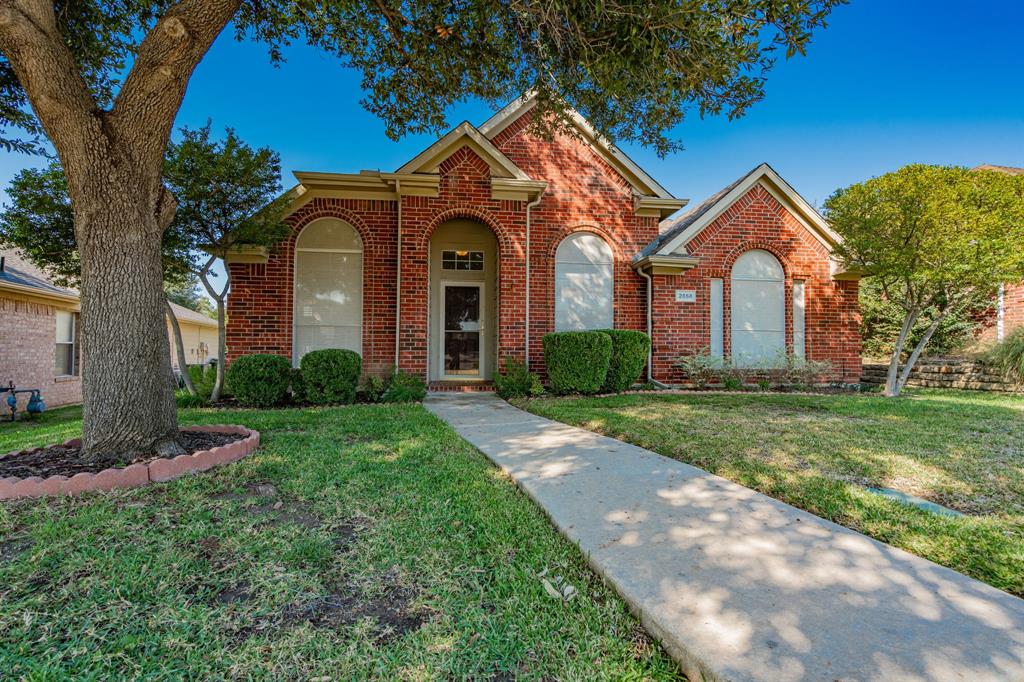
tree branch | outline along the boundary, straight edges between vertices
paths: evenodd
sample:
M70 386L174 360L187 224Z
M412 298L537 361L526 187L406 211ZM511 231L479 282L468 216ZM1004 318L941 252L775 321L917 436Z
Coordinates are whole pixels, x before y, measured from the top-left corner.
M174 119L179 109L192 73L220 33L241 7L241 0L183 0L169 9L142 41L137 56L111 111L111 124L123 134L129 132L138 143L132 145L144 163L161 164Z

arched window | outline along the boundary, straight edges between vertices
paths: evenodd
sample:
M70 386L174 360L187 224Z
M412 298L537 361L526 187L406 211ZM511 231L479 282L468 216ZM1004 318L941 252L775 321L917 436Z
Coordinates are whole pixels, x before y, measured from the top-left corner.
M613 328L613 274L614 262L611 250L605 241L593 233L581 232L569 235L557 247L555 261L555 331L566 331Z
M731 275L731 357L736 364L743 366L768 366L773 364L785 350L785 324L784 273L781 264L771 253L761 250L752 250L743 254L734 264Z
M297 238L295 247L294 342L293 362L297 365L304 354L314 350L329 348L345 348L361 353L362 327L362 243L356 230L346 222L333 218L317 219L305 227Z

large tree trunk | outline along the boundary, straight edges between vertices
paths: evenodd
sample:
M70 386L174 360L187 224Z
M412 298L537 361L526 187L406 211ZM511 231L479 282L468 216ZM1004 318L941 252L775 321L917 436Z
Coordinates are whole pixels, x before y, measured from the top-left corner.
M83 445L87 458L127 461L140 454L155 452L165 455L181 454L183 450L177 443L177 421L165 318L166 301L162 285L161 236L164 226L159 223L158 199L148 200L158 182L122 184L133 173L118 173L120 182L94 181L80 187L75 208L77 238L82 268L81 287L83 410Z

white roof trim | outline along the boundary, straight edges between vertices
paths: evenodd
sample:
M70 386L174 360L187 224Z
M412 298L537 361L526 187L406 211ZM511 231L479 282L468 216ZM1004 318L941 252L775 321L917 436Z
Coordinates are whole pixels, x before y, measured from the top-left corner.
M778 174L767 163L763 163L745 177L743 181L722 197L696 221L681 233L664 244L656 253L662 255L687 253L686 247L688 243L756 185L760 184L798 219L808 231L830 250L841 241L839 235L832 230L825 219Z
M571 107L568 111L570 119L595 151L626 178L639 194L667 199L676 198L617 147L598 133L584 117ZM490 140L494 138L520 117L536 105L535 95L529 93L520 97L497 112L480 127L479 131Z
M486 137L477 129L468 122L463 122L431 145L396 171L396 174L423 173L434 173L438 164L460 148L459 143L464 137L476 144L469 145L476 152L482 151L484 160L488 162L496 176L527 180L531 179L509 159Z

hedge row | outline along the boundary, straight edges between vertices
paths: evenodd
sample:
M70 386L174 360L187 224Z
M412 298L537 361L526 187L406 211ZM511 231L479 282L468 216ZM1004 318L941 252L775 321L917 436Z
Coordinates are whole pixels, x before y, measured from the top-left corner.
M557 394L592 394L600 392L620 392L629 388L638 380L646 363L650 347L650 338L642 332L630 330L598 330L592 331L557 332L543 336L543 345L549 382L552 391Z

